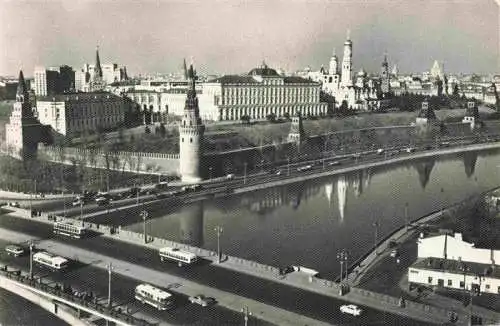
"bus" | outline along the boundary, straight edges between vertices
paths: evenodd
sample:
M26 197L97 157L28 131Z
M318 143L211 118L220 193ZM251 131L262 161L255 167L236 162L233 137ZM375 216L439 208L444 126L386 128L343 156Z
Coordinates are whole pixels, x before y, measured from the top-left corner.
M135 299L142 303L146 303L160 310L166 310L173 306L173 295L166 291L160 289L148 284L139 284L135 289Z
M166 259L171 260L178 262L178 265L181 266L184 264L191 264L197 261L198 260L198 256L194 254L189 252L181 251L177 248L169 247L164 247L159 250L159 253L161 261L165 261Z
M42 252L38 252L33 255L33 261L45 267L47 267L54 270L63 270L67 268L69 263L69 261L65 258L58 256L53 255L43 251Z
M66 235L67 236L75 238L81 238L85 236L87 232L87 228L85 227L72 222L66 221L61 221L59 222L55 222L54 225L53 230L54 234Z

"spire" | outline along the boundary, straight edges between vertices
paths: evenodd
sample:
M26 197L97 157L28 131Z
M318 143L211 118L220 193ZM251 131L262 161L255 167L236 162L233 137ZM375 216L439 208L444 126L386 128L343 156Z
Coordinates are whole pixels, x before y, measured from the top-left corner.
M335 47L333 48L332 57L336 57L336 48Z
M347 29L346 37L346 41L347 39L349 42L350 38L350 29Z
M188 72L186 63L186 59L184 57L183 64L183 69L184 79L187 80L188 80Z
M94 72L95 76L102 77L102 72L99 55L99 46L97 46L96 49L96 58Z
M24 102L24 100L28 100L29 98L28 91L27 93L27 88L25 82L24 76L22 70L20 70L19 74L17 91L16 94L16 100L20 102Z

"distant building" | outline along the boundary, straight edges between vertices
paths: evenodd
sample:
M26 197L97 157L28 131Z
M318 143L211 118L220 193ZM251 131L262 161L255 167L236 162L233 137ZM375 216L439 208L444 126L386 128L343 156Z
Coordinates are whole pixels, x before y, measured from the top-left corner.
M128 79L126 67L119 67L117 63L107 64L101 64L99 54L99 49L96 49L96 57L94 65L86 64L80 70L75 73L75 87L76 91L91 92L103 90L105 86L113 83L123 81Z
M248 116L252 119L265 119L268 115L273 114L278 118L287 115L292 116L298 109L305 115L317 116L326 115L328 104L320 102L320 95L321 87L320 83L299 77L280 76L274 69L270 68L264 63L261 67L252 69L247 75L228 75L206 82L203 86L203 95L207 96L213 104L208 109L212 111L214 120L239 120L244 116Z
M99 128L108 129L116 127L120 125L124 122L125 110L125 103L124 99L111 93L101 92L89 92L85 93L80 93L62 94L51 96L42 97L38 99L37 104L38 119L45 125L50 125L58 134L70 136L85 131L95 131Z
M422 284L434 287L442 287L466 290L470 290L477 293L484 292L489 293L500 294L500 254L500 250L475 248L474 244L463 241L461 233L456 233L452 236L446 234L420 239L418 242L418 257L416 262L409 267L408 278L410 284Z
M36 66L34 73L34 87L35 95L40 96L52 95L58 93L59 76L59 72L55 70L49 70L42 66Z
M442 80L444 79L444 70L437 60L435 61L434 61L433 65L430 71L430 77L434 78L434 79L438 78Z
M385 95L380 86L380 80L375 78L369 78L362 68L355 77L353 74L352 49L353 44L349 37L348 37L344 44L344 52L341 67L341 74L339 71L339 61L334 51L330 61L328 70L323 68L318 72L309 72L308 77L314 80L322 83L322 90L335 98L335 106L340 107L346 107L347 109L368 111L377 110L386 106L386 101L380 101ZM388 72L388 65L385 58L382 69L383 73L382 80L387 91L390 89L390 76Z
M58 93L60 93L71 92L75 90L75 72L72 67L65 65L59 67Z

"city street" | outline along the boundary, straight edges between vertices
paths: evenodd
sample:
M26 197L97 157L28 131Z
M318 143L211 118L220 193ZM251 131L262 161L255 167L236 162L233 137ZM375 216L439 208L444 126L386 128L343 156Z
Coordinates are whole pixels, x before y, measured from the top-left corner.
M342 324L353 322L352 316L341 314L338 309L342 305L347 303L343 301L269 281L203 263L187 268L180 268L174 263L160 263L157 251L121 242L118 247L116 242L99 237L79 240L75 240L57 237L56 241L126 261L187 279L225 291L239 295L319 320L334 324L338 323ZM4 215L0 220L0 227L26 233L39 238L48 239L53 237L51 227L37 222L9 217ZM426 324L399 316L366 308L362 316L355 321L365 325L373 325L377 324L386 325L419 325Z

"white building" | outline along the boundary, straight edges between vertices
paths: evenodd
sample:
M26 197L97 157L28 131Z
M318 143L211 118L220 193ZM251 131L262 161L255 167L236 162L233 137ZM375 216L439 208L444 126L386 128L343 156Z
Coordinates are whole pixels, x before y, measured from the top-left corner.
M58 133L64 135L72 135L87 130L95 131L99 128L107 129L116 127L123 123L125 113L124 102L122 98L110 93L100 92L97 93L89 92L87 93L78 93L66 94L44 97L40 98L37 102L37 106L38 118L42 124L49 125Z
M341 68L341 72L339 72L339 64L338 59L334 51L329 63L329 70L323 68L318 72L311 72L307 75L311 79L322 83L322 90L335 98L335 106L347 105L347 108L355 110L375 110L386 104L381 102L382 92L379 80L369 78L362 68L355 76L353 75L352 48L352 42L348 37L344 44L344 50ZM384 60L383 81L385 81L389 90L390 87L390 77L387 70L388 68L386 60Z
M34 72L34 87L35 95L40 96L45 96L49 94L55 94L57 91L59 72L53 68L47 69L42 66L36 66Z
M463 242L461 233L456 233L452 236L446 234L430 237L418 240L418 256L417 260L413 265L409 267L408 277L409 283L423 284L427 285L469 290L477 292L483 292L500 294L500 250L475 248L473 243Z
M203 95L207 96L213 104L209 108L216 116L216 120L239 120L244 116L248 116L252 119L265 119L268 115L273 114L278 118L286 115L293 116L298 110L304 115L318 116L326 114L328 104L320 102L320 93L321 87L320 83L299 77L280 76L275 70L264 64L260 67L252 69L247 75L228 75L206 82L203 86ZM202 113L205 109L201 106Z

